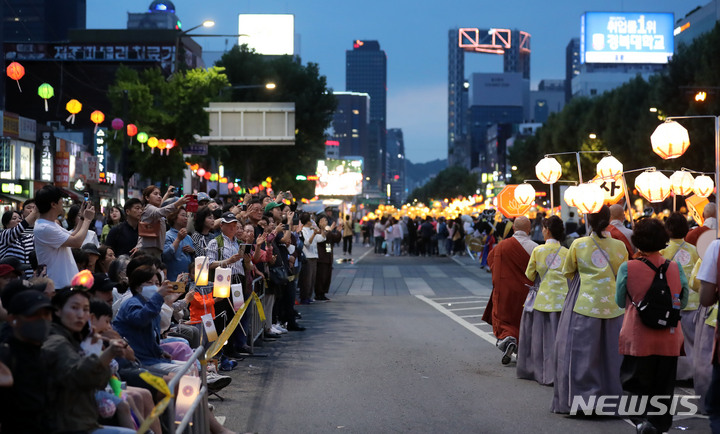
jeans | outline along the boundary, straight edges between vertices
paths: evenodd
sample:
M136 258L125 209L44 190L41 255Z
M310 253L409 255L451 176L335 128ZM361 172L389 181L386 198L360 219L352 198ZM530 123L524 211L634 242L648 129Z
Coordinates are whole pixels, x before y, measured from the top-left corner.
M382 253L382 244L384 240L384 238L382 237L374 237L375 242L375 246L374 253Z
M395 256L399 256L401 255L401 251L402 239L398 238L396 238L392 240L392 248Z
M352 253L353 236L346 236L342 238L343 242L343 253L352 254Z

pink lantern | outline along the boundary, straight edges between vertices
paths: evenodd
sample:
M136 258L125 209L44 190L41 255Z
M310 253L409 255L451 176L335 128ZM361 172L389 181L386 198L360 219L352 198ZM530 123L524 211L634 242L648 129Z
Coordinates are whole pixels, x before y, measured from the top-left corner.
M124 123L122 119L118 118L114 118L111 123L112 128L115 130L114 138L116 138L117 132L117 131L122 129L124 127Z

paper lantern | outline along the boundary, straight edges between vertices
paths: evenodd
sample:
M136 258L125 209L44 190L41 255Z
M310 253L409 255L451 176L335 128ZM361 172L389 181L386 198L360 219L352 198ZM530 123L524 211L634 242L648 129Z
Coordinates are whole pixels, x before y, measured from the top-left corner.
M623 170L623 164L613 156L607 156L602 159L598 163L596 167L597 173L600 177L609 178L622 174Z
M24 67L20 63L16 62L11 62L7 67L6 72L8 77L16 81L16 82L21 93L22 90L18 81L24 76L25 72Z
M126 128L127 135L130 137L134 137L138 132L136 125L132 124L128 124Z
M99 124L103 122L105 118L104 113L98 110L96 110L91 113L90 118L93 123L95 123L94 133L96 133L98 128Z
M210 180L212 175L211 173L206 171L203 176L204 179L209 180Z
M44 98L45 108L46 113L48 110L48 99L53 97L54 95L54 90L53 88L50 84L46 83L42 83L38 88L38 94L43 100Z
M241 284L231 284L231 290L233 302L233 306L236 311L242 308L244 304L244 298L243 289Z
M669 195L671 191L671 184L669 178L660 172L656 171L646 171L638 176L635 181L635 186L642 197L652 203L656 203L664 201Z
M71 114L66 120L66 122L70 122L74 124L76 114L80 112L82 109L82 105L79 101L75 99L71 99L66 105L66 110Z
M577 189L575 193L574 200L579 211L584 214L591 214L599 212L604 203L605 195L601 187L595 184L582 184L577 187Z
M175 423L179 424L190 410L199 393L201 386L201 381L200 377L185 375L180 378L177 396L175 402Z
M167 150L166 152L169 156L169 151L175 147L176 145L176 140L174 139L167 139L166 142L166 146Z
M92 273L88 270L82 270L74 276L71 282L71 286L83 286L87 288L91 288L94 283L94 278Z
M693 188L693 192L698 196L706 198L713 192L714 188L714 182L710 176L702 175L695 178Z
M137 139L141 144L141 151L144 152L144 145L149 139L148 134L144 132L139 132L137 135Z
M236 192L234 193L239 193L241 189L241 187L237 186L235 186L233 190Z
M533 187L529 184L520 184L515 188L514 192L514 196L516 200L520 205L525 206L530 205L534 201L535 197L535 191Z
M206 172L205 169L201 168L198 168L196 171L196 173L198 177L202 177L204 176Z
M677 196L685 196L693 192L694 179L691 173L686 171L675 171L670 177L671 186L673 193Z
M167 144L165 139L159 139L157 145L157 147L160 151L160 155L162 155L162 151L167 148Z
M674 121L667 121L658 126L651 136L651 142L653 151L664 159L670 159L677 158L684 154L690 144L688 132L682 125Z
M555 158L551 157L545 157L536 164L535 171L536 175L540 181L546 184L554 184L560 177L562 173L562 168L559 162Z
M234 183L230 182L226 184L228 185L227 186L228 190L233 190L234 186Z
M151 153L154 153L154 148L157 147L159 142L157 138L155 137L150 137L147 142L149 147L151 148Z
M577 197L577 193L578 187L576 186L569 186L565 191L564 196L564 200L568 206L573 207L577 207L577 202L576 204L575 198Z
M218 298L227 298L230 296L231 274L231 268L221 268L219 267L215 269L215 277L213 289L213 297Z
M115 130L114 137L115 139L117 135L117 131L122 129L124 127L124 123L122 119L118 118L114 118L111 123L112 128Z
M209 267L209 261L207 257L203 256L199 256L195 258L195 280L197 286L204 286L208 285Z

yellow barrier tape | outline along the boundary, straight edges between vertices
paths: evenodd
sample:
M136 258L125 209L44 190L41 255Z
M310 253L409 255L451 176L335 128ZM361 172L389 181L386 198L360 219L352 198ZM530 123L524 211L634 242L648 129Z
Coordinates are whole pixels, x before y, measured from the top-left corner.
M172 393L169 388L167 384L163 378L156 376L148 372L143 372L139 374L140 378L153 387L162 393L166 396L172 396Z
M169 395L162 399L153 409L149 417L145 419L139 428L136 433L138 434L142 434L146 433L149 429L152 423L163 413L168 406L173 397L174 396Z
M241 309L238 310L229 324L225 328L218 338L208 349L204 358L209 359L217 355L235 330L244 314L249 306L248 300L246 300ZM266 317L260 300L256 293L252 292L252 298L255 300L259 316L261 321L265 321Z

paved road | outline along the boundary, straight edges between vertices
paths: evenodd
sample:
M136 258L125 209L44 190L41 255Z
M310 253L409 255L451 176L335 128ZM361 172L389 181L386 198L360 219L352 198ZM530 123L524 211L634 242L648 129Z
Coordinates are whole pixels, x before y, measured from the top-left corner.
M515 378L514 363L502 367L491 328L481 322L480 316L490 294L490 275L465 258L382 257L369 253L357 262L337 264L331 292L332 302L299 307L307 331L288 335L257 350L269 356L265 358L246 358L231 374L234 382L221 393L225 400L210 399L229 428L242 432L275 433L328 433L332 432L373 433L400 432L438 433L576 433L632 433L635 429L623 420L571 418L549 412L553 389ZM696 432L708 432L706 419L677 420L675 425ZM365 249L356 249L355 259L361 257Z

